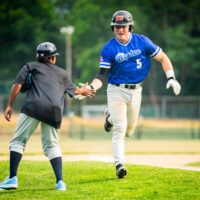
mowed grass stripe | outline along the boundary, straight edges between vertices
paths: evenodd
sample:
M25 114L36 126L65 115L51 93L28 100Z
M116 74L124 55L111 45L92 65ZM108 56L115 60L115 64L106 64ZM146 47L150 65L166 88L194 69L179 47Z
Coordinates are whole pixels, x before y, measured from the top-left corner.
M64 162L63 167L64 179L67 185L67 191L64 192L55 190L55 178L49 162L45 161L22 161L18 172L19 184L19 189L10 191L0 191L0 200L9 199L21 199L19 200L28 199L46 199L50 200L59 199L89 199L93 200L110 199L124 199L156 200L154 199L165 200L177 200L179 199L200 200L200 172L182 170L168 169L153 167L131 165L127 165L128 175L125 179L117 179L115 175L115 169L112 163L96 162ZM8 168L9 166L8 161L0 161L0 179L3 180L8 174Z

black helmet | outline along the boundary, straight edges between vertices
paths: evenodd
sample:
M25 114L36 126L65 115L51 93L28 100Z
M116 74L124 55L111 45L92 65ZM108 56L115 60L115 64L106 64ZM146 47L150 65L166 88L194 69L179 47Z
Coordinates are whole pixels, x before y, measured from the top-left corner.
M117 11L113 14L111 22L111 27L114 26L131 26L131 29L134 24L133 18L130 12L124 10L120 10L118 11Z
M37 48L37 57L50 57L55 55L59 55L57 52L56 46L52 43L50 42L45 42L40 44L39 44Z

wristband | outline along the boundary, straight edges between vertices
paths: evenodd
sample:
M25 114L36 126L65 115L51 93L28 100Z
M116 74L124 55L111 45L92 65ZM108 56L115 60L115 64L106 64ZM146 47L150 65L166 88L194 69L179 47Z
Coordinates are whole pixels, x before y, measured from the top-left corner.
M172 78L176 79L175 78L174 72L171 68L171 70L168 70L166 73L166 75L167 79Z
M167 80L174 79L176 79L174 77L171 77L167 78Z

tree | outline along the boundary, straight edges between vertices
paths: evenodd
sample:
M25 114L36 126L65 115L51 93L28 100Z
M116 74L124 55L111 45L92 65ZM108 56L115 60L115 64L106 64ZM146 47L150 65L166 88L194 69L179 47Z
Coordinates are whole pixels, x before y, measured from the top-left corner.
M113 35L110 26L111 17L114 12L121 9L128 10L132 13L135 23L134 32L146 35L150 38L164 50L168 54L174 65L177 77L181 81L182 87L182 94L199 95L200 80L199 82L200 64L199 56L200 48L200 30L199 21L200 15L199 11L200 5L200 0L193 0L189 1L183 0L161 0L156 0L152 1L146 0L128 0L124 1L118 0L75 0L50 0L46 1L38 0L29 1L25 0L16 0L12 2L8 0L1 0L0 13L0 41L1 45L0 54L0 80L12 80L21 66L31 59L35 59L35 48L40 42L47 41L51 41L55 43L58 48L60 55L57 63L64 68L65 64L64 62L65 40L64 35L60 34L60 26L74 25L75 31L72 38L73 62L73 70L72 77L75 82L80 82L90 81L98 73L99 59L100 53L103 46ZM167 94L164 86L166 78L158 64L154 62L146 86L144 84L144 94ZM157 82L161 82L164 87L158 87ZM106 93L104 89L100 91Z
M20 0L13 1L5 0L1 0L0 13L0 41L1 45L0 56L0 71L1 69L0 78L1 80L5 80L12 79L16 76L16 72L27 62L31 60L35 60L35 51L38 44L44 41L53 41L54 43L58 43L60 38L57 38L57 33L59 33L59 25L57 21L58 16L55 11L55 5L53 0L46 2L48 1L32 0L34 1Z

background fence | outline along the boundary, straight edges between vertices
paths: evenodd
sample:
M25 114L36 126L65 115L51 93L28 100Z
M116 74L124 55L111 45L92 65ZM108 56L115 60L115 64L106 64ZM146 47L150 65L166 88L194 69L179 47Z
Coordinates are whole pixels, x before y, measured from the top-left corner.
M155 118L161 118L196 119L200 119L200 96L147 96L143 96L141 108L140 113L144 118L148 117ZM89 117L99 116L103 114L103 110L105 109L106 105L106 96L102 95L98 95L91 99L90 98L81 101L72 99L70 103L70 110L65 109L65 114L72 114L80 116ZM20 94L15 101L14 108L16 112L19 112L21 107L24 102L24 94ZM0 112L4 112L8 99L8 95L0 95Z
M189 96L185 97L181 96L174 97L168 96L157 97L143 96L140 114L137 127L134 134L131 139L191 139L193 140L200 139L200 97L195 97ZM97 95L92 99L86 99L81 101L73 99L70 103L70 110L65 109L65 116L64 116L62 132L68 136L73 139L106 139L111 138L111 134L106 133L103 128L104 124L104 118L103 113L106 106L106 96ZM24 95L20 94L16 100L14 106L14 111L19 112L21 107L24 102ZM3 96L3 94L0 98L0 112L3 112L5 108L7 102L8 96ZM5 130L3 127L5 124L5 122L0 131Z

